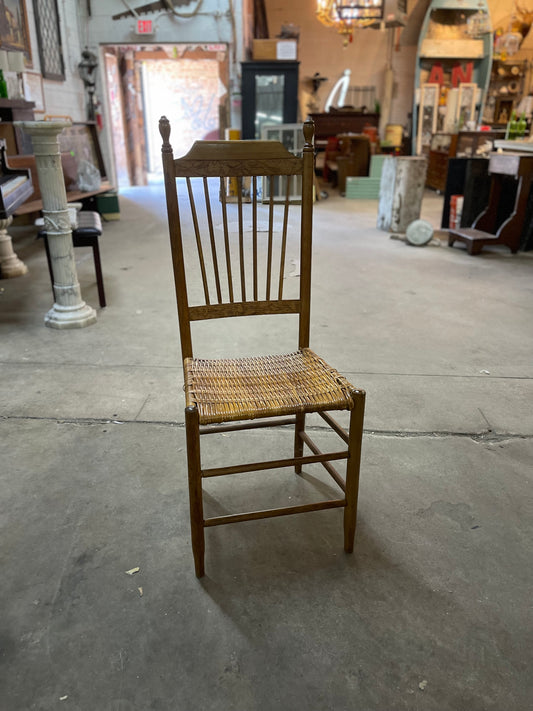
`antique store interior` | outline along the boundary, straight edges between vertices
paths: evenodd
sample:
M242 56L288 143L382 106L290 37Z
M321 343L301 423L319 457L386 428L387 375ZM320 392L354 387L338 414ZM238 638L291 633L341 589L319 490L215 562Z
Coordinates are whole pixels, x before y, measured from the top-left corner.
M7 711L71 709L86 711L331 709L455 711L525 710L531 709L531 572L533 417L533 132L533 5L530 0L295 0L284 3L268 0L3 0L0 4L0 538L0 706ZM353 555L343 552L342 512L326 510L207 529L205 577L196 578L191 549L184 384L158 121L168 116L175 157L185 154L196 140L279 139L291 155L302 156L304 119L314 120L314 175L311 347L366 393L357 526ZM297 506L334 495L334 482L317 462L297 474L289 468L237 474L205 482L204 507L218 516L261 507ZM209 357L231 354L288 353L296 348L293 313L239 318L194 325ZM294 432L267 428L211 437L204 454L210 467L292 455ZM307 429L326 449L339 446L316 413L307 417ZM290 289L299 282L301 263L289 257L278 279ZM215 196L236 216L242 206L230 183ZM285 195L262 183L260 217ZM338 421L347 428L349 412L338 412Z

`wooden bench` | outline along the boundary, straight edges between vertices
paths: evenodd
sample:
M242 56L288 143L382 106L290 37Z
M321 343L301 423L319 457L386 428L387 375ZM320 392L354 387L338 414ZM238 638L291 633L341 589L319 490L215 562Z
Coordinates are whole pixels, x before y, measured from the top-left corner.
M14 216L18 216L28 214L41 212L43 206L41 196L41 194L34 155L16 155L8 157L7 161L10 168L22 168L30 170L34 189L34 192L27 201L20 205L14 212ZM63 171L68 202L81 202L85 199L109 191L112 187L108 180L102 179L100 187L96 190L92 191L79 191L77 184L77 163L74 157L69 153L61 153L61 162Z
M457 241L466 245L468 255L478 255L485 245L506 245L515 255L520 248L525 225L533 182L533 156L529 154L511 153L492 153L489 160L489 172L491 176L490 192L488 205L469 228L457 228L449 230L448 243L450 247Z

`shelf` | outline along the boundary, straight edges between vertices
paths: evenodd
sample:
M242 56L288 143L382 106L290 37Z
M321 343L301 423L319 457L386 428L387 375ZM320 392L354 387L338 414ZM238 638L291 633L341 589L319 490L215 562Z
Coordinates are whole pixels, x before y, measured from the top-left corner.
M13 109L34 109L36 103L22 99L18 99L0 98L0 109L4 108Z
M510 151L518 153L533 153L533 141L525 140L496 140L495 143L495 149L501 149L504 151Z
M482 59L485 55L484 44L483 40L469 39L423 39L419 55L422 58L461 59Z

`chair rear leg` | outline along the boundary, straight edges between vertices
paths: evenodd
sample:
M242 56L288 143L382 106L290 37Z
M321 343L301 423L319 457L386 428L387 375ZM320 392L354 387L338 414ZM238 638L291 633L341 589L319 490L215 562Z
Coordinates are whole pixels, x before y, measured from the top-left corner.
M365 391L353 391L355 403L350 415L349 436L349 441L348 445L349 455L346 472L346 506L344 510L344 550L348 553L353 552L357 513L357 507L361 452L364 416L365 396Z
M200 578L205 574L204 559L205 550L202 487L200 450L199 415L196 407L186 407L185 413L189 491L191 534L192 545L196 576Z
M295 436L294 447L294 456L299 457L303 456L304 443L300 436L300 432L304 432L305 428L305 414L296 414ZM296 464L295 467L295 473L301 474L302 469L301 465Z
M95 265L95 269L97 284L99 299L100 307L104 308L106 306L106 302L103 278L100 255L98 240L98 236L96 236L93 245L93 256Z

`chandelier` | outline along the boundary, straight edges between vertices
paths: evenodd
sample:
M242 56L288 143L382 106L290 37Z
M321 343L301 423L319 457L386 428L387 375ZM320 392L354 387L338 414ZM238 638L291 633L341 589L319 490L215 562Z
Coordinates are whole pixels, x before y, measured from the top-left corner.
M383 17L383 10L384 0L317 0L317 7L316 14L319 21L326 27L334 27L343 37L344 46L353 41L353 31L358 28L370 27L380 23Z

